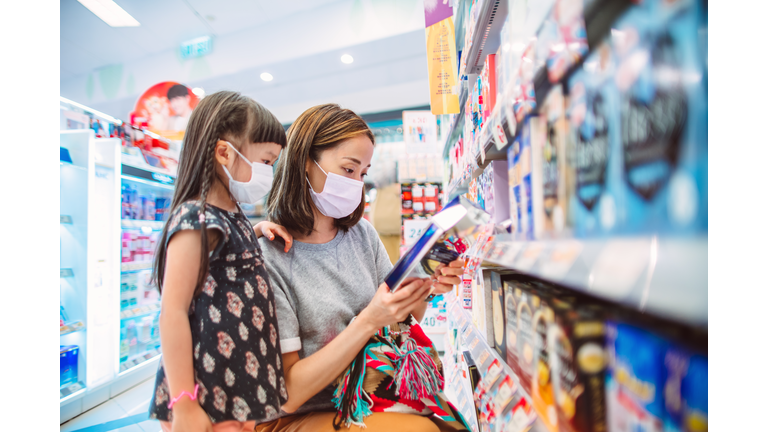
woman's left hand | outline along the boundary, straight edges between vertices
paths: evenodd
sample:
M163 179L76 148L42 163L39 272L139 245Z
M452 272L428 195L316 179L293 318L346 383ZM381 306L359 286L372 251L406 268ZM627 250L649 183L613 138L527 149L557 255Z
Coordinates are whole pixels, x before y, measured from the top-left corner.
M284 251L288 252L292 246L293 236L282 226L269 221L262 221L253 226L257 238L264 236L268 238L270 241L274 240L276 235L284 239L285 245Z
M453 289L453 286L460 284L464 270L465 261L464 258L460 258L446 265L440 265L436 270L435 275L432 276L433 280L433 285L435 288L432 294L437 295L448 293Z

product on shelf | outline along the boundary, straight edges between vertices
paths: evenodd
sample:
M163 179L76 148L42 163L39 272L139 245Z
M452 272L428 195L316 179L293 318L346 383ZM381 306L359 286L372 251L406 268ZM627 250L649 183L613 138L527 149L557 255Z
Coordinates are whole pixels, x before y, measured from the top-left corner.
M508 150L510 212L516 232L521 233L528 239L534 239L535 216L534 209L541 209L544 205L540 203L541 192L534 196L534 184L541 184L541 168L534 169L532 141L540 138L539 117L529 117L521 124L521 132ZM515 216L517 220L515 225L514 220ZM538 183L534 179L539 179Z
M482 81L483 85L482 89L483 107L483 122L485 123L490 116L496 104L497 87L496 64L496 54L490 54L486 56L484 67L482 71Z
M689 361L687 375L683 378L681 388L681 402L680 407L682 412L682 416L674 416L672 420L674 427L681 431L690 432L703 432L707 431L708 423L708 361L706 357L701 355L692 355Z
M574 307L555 298L553 302L555 314L555 323L550 328L547 337L551 355L550 362L559 429L563 432L597 432L606 430L605 381L606 360L605 345L605 324L600 311L592 307L581 305Z
M608 420L608 430L618 432L633 432L639 430L662 432L665 412L664 398L665 382L665 372L664 357L669 345L665 340L643 329L628 324L609 322L607 328L607 344L609 355L609 372L606 379L606 400Z
M537 226L541 233L552 235L560 234L566 227L571 225L569 220L568 207L569 194L573 187L574 175L566 161L567 123L565 115L565 103L561 85L557 84L551 89L541 109L541 118L540 125L545 128L543 141L535 141L544 145L541 149L541 176L543 199L543 208L536 211L541 214L540 222Z
M492 319L494 340L492 345L503 359L507 357L507 345L508 341L506 333L506 322L508 315L506 308L506 293L505 284L503 280L504 277L514 273L511 271L501 271L484 269L483 273L488 275L488 281L491 286L491 291L493 299L493 305L492 307L493 315Z
M614 233L626 217L623 208L624 199L619 163L619 158L621 151L617 95L611 79L615 67L610 48L602 43L585 61L584 68L577 71L569 80L569 103L567 111L569 126L569 144L567 150L567 159L576 176L575 191L568 206L573 215L576 234L582 236Z
M586 30L583 12L584 0L558 0L551 12L550 19L554 22L557 33L556 39L550 47L549 54L547 58L547 69L550 82L558 82L568 70L585 56L588 50Z
M521 387L529 394L531 393L533 376L535 369L535 339L534 316L538 312L541 305L541 301L538 291L529 283L525 281L513 279L511 282L515 290L520 290L519 300L517 310L517 326L518 332L517 337L516 356L516 372L520 380Z
M707 97L701 81L704 63L699 54L698 43L699 1L666 2L655 0L631 8L614 26L610 40L617 66L614 78L619 97L622 172L625 188L626 220L620 231L629 233L674 231L678 233L706 230L707 224Z
M78 382L78 365L79 347L76 345L72 345L68 346L60 346L60 387L64 387Z

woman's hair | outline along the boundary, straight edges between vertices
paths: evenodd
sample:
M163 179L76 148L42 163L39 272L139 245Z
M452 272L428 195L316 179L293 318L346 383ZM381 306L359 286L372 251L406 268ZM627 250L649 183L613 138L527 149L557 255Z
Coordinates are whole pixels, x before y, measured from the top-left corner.
M200 201L201 215L205 213L204 204L213 183L220 180L216 173L214 151L218 140L230 141L239 151L245 144L258 143L275 143L284 148L287 142L284 128L271 112L249 97L230 91L220 91L204 97L193 111L188 122L181 151L176 187L169 211L170 215L184 202L196 199ZM156 252L153 273L153 279L161 292L164 279L168 236L168 225L166 222ZM205 218L201 217L201 248L200 269L195 294L198 295L208 274L209 266L208 239Z
M267 213L268 219L289 229L309 236L314 231L314 207L305 171L307 160L319 161L321 153L337 146L344 141L362 135L366 136L374 143L373 133L362 118L349 109L342 109L338 104L324 104L307 109L288 129L288 145L277 163L273 187L267 201ZM345 232L359 222L364 212L364 191L361 195L361 203L353 213L345 218L335 219L335 226Z

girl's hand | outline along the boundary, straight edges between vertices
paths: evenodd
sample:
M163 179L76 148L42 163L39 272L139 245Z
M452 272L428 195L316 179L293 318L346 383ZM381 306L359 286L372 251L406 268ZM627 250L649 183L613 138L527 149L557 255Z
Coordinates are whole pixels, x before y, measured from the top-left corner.
M460 284L462 275L463 275L465 262L464 258L458 258L458 259L450 263L446 266L441 264L437 269L433 278L435 290L434 290L433 294L438 295L450 292L453 288L453 286Z
M363 320L377 330L381 328L404 320L417 305L422 302L432 289L429 279L411 278L413 279L406 279L395 293L391 293L389 288L384 282L380 285L374 297L367 307L359 314L358 319Z
M173 407L173 411L172 432L213 432L213 427L209 416L202 408L197 401L189 400L185 398L176 403Z
M256 239L265 236L271 241L275 239L275 235L276 235L284 239L285 245L284 251L288 252L292 245L293 236L282 226L269 221L263 221L258 223L253 227L256 234Z

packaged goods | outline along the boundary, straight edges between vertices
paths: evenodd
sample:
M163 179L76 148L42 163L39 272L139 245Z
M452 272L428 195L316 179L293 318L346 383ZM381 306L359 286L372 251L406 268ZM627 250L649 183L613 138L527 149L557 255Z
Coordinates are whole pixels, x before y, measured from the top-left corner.
M618 20L612 31L611 44L617 67L614 79L619 101L622 172L625 188L626 219L619 231L628 233L672 231L678 233L707 231L707 95L702 79L705 67L699 47L700 1L682 1L670 2L654 0L632 8Z
M64 387L78 382L78 367L79 347L76 345L72 345L68 346L60 346L60 387Z
M619 432L633 432L639 430L654 432L662 432L665 413L664 393L666 369L664 363L664 356L668 348L667 342L647 331L628 324L608 322L607 329L607 345L609 357L609 367L605 383L608 430Z
M568 120L569 138L566 152L569 168L575 172L575 189L568 205L569 213L573 212L574 230L578 236L589 236L614 233L623 223L626 217L623 205L623 193L620 162L621 155L619 121L616 90L609 78L613 76L614 61L608 44L601 44L586 60L583 67L570 78L568 83L569 101L566 115Z
M555 305L555 322L548 332L547 339L551 353L550 362L559 430L565 432L602 432L607 431L605 397L605 373L607 365L607 357L605 347L606 327L600 310L582 305L572 307L564 305Z

